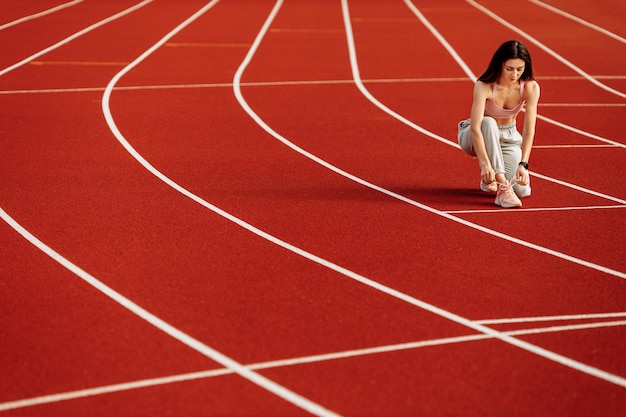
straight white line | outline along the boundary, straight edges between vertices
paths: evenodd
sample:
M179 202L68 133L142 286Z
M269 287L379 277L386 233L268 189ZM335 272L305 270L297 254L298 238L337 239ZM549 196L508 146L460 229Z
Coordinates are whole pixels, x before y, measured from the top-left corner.
M145 0L125 10L100 21L58 42L53 45L42 50L26 58L21 61L6 68L0 71L0 76L2 76L9 72L22 66L78 38L91 31L119 18L131 13L144 6L152 2L154 0Z
M529 212L565 211L586 210L622 209L626 209L626 205L613 205L609 206L592 206L556 207L530 208L526 208L523 210L517 210L512 212L510 209L490 209L468 210L447 210L442 212L450 214L465 214L488 213L500 213L504 214L519 213L521 214Z
M615 145L607 144L605 145L597 144L595 145L533 145L533 149L577 149L588 148L586 149L593 148L622 148Z
M536 0L528 0L531 2L548 10L574 21L587 27L597 31L618 41L626 44L626 39L599 26L589 22L569 13L540 1Z
M525 323L556 321L586 320L616 318L626 318L626 312L613 312L611 313L578 314L567 315L549 316L527 317L504 318L492 319L476 320L476 322L487 325L494 324Z
M582 76L595 85L613 94L626 99L626 93L614 89L599 81L574 64L557 53L538 40L527 33L520 28L507 21L485 7L477 3L473 0L465 0L471 5L506 27L517 32L531 41L540 48L571 69Z
M613 107L626 107L626 103L540 103L540 107L604 107L608 108Z
M33 20L58 11L75 5L85 0L74 0L69 2L68 2L32 15L26 16L8 23L0 25L0 31L10 27L23 23L27 21Z
M232 82L225 83L207 83L185 84L146 85L130 86L119 86L114 89L116 91L175 89L214 88L232 88ZM329 85L354 84L353 79L347 80L309 80L242 82L241 85L248 87L315 85ZM366 79L362 80L364 84L425 83L448 82L466 82L468 78L460 77L442 77L440 78L410 78L388 79ZM73 88L33 89L9 90L0 90L0 95L23 94L73 93L100 91L104 91L104 87L79 87ZM626 107L626 103L539 103L539 107ZM584 79L581 77L574 77L577 79ZM548 77L542 77L543 80Z
M596 135L582 130L565 124L538 114L537 113L537 118L548 122L562 128L587 137L609 144L622 148L626 148L626 144L625 144Z
M222 368L211 370L195 372L109 385L74 391L36 397L8 402L0 403L0 411L4 411L21 408L100 395L189 381L229 375L233 373L230 369ZM389 345L316 355L250 364L244 366L253 370L264 370L344 359L379 354L403 351L436 346L440 346L486 340L491 339L488 335L481 334L437 339ZM614 327L626 325L626 321L613 321L577 325L559 326L518 330L504 333L513 336L520 336L534 334L592 329L604 327ZM501 323L511 323L511 321L504 321ZM497 325L501 322L493 322Z
M589 194L594 195L601 198L610 200L620 204L626 204L626 200L615 197L602 193L580 186L544 175L540 174L536 172L532 172L532 176L540 178L564 186Z
M561 80L565 81L570 80L586 80L586 78L581 76L554 76L542 75L541 78L543 80ZM591 75L592 77L597 79L616 80L621 80L626 79L626 75Z
M113 77L106 87L102 100L102 108L106 121L115 137L129 153L149 171L171 187L192 199L217 212L221 212L232 219L240 220L218 209L177 184L155 168L134 149L124 137L117 126L111 113L110 104L110 97L115 86L120 79L186 27L215 5L220 0L213 0L172 30ZM188 338L181 337L178 330L162 326L158 323L153 324L168 334L233 371L233 372L284 400L314 415L328 417L334 417L338 415L305 397L248 368L219 352L198 342L190 344ZM268 20L263 27L265 31L282 4L282 0L278 0L271 12Z

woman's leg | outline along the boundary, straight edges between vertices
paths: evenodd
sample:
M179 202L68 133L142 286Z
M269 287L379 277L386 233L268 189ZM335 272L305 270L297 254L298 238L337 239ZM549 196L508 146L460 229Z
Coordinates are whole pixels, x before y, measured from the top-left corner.
M521 160L522 155L521 148L521 143L522 139L521 135L514 126L512 127L501 129L501 134L502 142L501 146L506 172L507 179L510 179L514 177L518 168L518 165ZM517 196L521 198L528 197L531 193L530 180L526 186L515 184L513 185L513 189Z
M502 178L497 178L504 176L506 172L506 169L503 155L500 143L500 131L497 123L494 118L486 116L483 120L481 125L481 129L483 136L486 150L492 167L496 174L497 180L501 182Z
M494 118L486 116L482 121L481 128L487 153L492 167L497 174L505 174L505 166L500 144L500 132L496 121ZM458 130L458 142L462 150L469 155L475 156L475 152L473 148L471 137L471 131L468 119L459 123Z

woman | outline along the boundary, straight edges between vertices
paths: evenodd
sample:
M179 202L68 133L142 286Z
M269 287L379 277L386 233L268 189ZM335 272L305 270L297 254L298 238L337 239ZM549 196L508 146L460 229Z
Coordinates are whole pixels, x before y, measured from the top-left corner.
M527 47L516 39L503 43L495 52L487 69L479 78L474 87L470 119L461 121L458 126L458 140L461 147L467 154L477 157L481 172L480 189L485 192L496 192L495 204L507 208L523 206L520 199L530 195L529 160L535 132L538 100L540 96L540 87L533 77L532 62ZM516 117L524 108L525 112L522 134L516 129Z

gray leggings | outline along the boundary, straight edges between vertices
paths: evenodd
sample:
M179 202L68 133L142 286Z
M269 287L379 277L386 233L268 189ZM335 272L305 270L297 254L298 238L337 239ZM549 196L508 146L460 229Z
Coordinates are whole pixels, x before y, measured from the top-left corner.
M514 177L519 163L521 160L521 150L522 138L521 134L517 131L515 123L502 125L498 125L495 119L486 115L482 120L481 129L485 143L486 150L492 167L497 174L504 174L508 180ZM471 137L470 120L468 119L460 122L458 126L458 142L463 151L469 155L476 156L473 147ZM530 183L525 186L515 184L513 188L518 197L522 198L531 195Z

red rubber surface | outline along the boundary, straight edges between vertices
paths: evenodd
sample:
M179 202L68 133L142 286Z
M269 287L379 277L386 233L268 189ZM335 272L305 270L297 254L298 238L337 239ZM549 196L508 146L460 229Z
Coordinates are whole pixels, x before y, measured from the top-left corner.
M86 416L201 415L293 416L312 413L229 370L198 348L183 343L122 306L58 262L61 257L174 328L245 366L292 359L296 362L268 364L255 371L315 404L345 416L622 416L626 405L625 335L626 299L624 148L624 98L592 84L543 49L462 0L426 0L413 2L475 74L481 73L499 42L515 37L528 43L542 90L539 114L584 132L581 134L539 119L531 161L533 194L520 210L502 210L479 189L477 162L455 147L456 123L470 114L472 81L404 1L347 1L358 67L366 89L389 109L432 134L426 135L376 107L354 84L342 1L285 0L242 74L241 93L259 121L247 114L234 93L234 77L275 5L274 1L221 0L119 79L111 95L110 111L119 132L146 162L196 198L196 202L144 168L118 141L103 111L103 92L114 76L207 3L199 1L156 0L0 76L2 151L0 201L4 222L0 223L0 415ZM625 44L530 2L479 1L609 87L626 92ZM140 2L86 0L56 12L0 30L2 70L87 27ZM617 0L612 11L590 1L549 2L622 37L623 8ZM62 4L34 1L0 5L1 24ZM549 353L544 356L483 334L480 324L515 337ZM187 381L161 381L157 378L212 370L218 374L190 375ZM145 387L115 385L107 394L82 390L146 380ZM223 216L219 209L256 229L258 234ZM43 243L60 255L56 261L40 250ZM27 242L16 223L36 237ZM359 351L384 346L381 352Z

